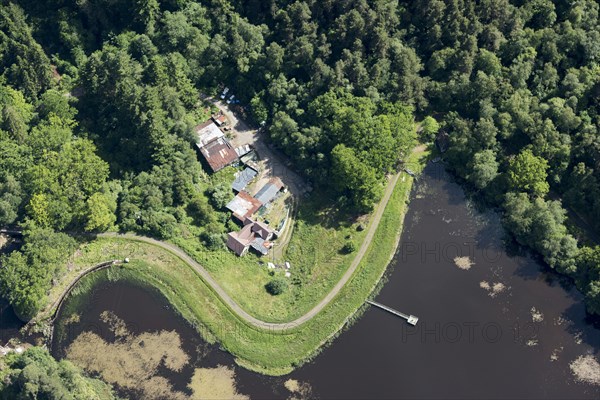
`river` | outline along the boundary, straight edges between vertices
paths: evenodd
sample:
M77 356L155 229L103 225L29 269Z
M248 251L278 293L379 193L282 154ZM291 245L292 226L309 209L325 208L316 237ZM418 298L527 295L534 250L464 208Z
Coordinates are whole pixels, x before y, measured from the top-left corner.
M316 358L288 376L275 378L262 376L235 366L232 357L217 346L204 343L189 325L171 310L160 295L125 282L114 282L99 285L87 300L79 305L79 320L68 325L67 334L53 345L54 354L63 358L66 348L84 331L94 331L108 343L114 342L117 335L99 315L108 310L126 324L131 338L146 332L176 331L181 339L181 350L189 355L189 362L177 371L159 368L154 372L168 379L175 390L188 393L187 386L196 368L213 368L222 364L234 371L237 391L253 398L286 398L292 394L283 384L290 379L298 381L304 396L323 398L561 398L600 398L600 387L576 380L570 365L580 365L576 360L599 358L600 340L600 323L586 315L581 296L569 281L553 273L506 237L497 215L492 212L480 213L440 164L430 164L414 188L399 249L387 274L388 280L375 300L420 318L418 325L412 328L401 319L379 309L370 309ZM124 394L135 395L136 391L124 390Z

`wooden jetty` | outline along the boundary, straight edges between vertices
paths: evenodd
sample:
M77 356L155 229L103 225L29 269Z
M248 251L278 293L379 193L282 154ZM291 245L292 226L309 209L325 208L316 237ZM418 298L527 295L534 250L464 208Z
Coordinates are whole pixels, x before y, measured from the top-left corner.
M413 315L408 315L398 311L394 309L379 303L373 301L367 300L366 301L367 303L374 306L382 309L400 317L405 319L408 323L414 326L416 325L418 321L418 317L417 317Z
M408 168L404 168L404 170L407 174L416 179L417 179L417 174L415 172Z

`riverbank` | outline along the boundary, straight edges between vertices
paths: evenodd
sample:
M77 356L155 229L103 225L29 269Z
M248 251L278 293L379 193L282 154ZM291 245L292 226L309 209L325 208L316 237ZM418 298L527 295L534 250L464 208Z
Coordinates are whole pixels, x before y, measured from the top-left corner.
M125 254L133 260L130 264L105 272L111 279L130 279L156 287L183 317L191 323L208 341L219 341L224 348L236 357L238 364L255 371L270 375L281 375L289 372L318 353L321 346L334 337L361 307L382 276L397 247L412 181L412 177L402 173L383 212L372 241L359 265L347 283L327 305L311 319L299 326L291 324L282 330L258 328L242 318L222 302L215 290L198 277L198 273L176 255L151 244L119 238L101 238L84 246L73 260L74 268L92 264L99 253L106 257L122 258ZM410 160L411 169L416 170L423 166L427 153L413 153Z

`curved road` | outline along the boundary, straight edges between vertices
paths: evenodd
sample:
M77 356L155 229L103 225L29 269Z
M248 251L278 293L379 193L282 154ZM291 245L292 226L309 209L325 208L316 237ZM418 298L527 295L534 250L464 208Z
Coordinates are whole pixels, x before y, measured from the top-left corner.
M177 256L194 269L213 290L228 307L241 318L253 326L264 329L277 331L281 331L298 326L310 320L332 301L344 286L351 278L358 267L371 243L384 211L391 196L394 188L401 173L397 173L391 180L387 186L384 195L375 212L366 236L351 265L340 280L330 292L313 308L305 314L293 321L286 323L271 323L260 320L249 314L236 303L225 291L219 284L204 268L181 249L173 244L156 240L151 238L132 234L105 233L97 235L100 237L118 237L135 240L151 244L162 248Z
M173 244L142 236L131 234L107 233L98 234L99 237L132 239L157 246L175 255L195 270L229 308L237 315L248 323L259 328L275 331L283 331L300 325L310 320L330 303L350 279L358 267L371 243L384 211L391 196L401 172L392 177L386 188L384 195L377 207L365 238L349 268L330 292L313 308L305 314L293 321L285 323L271 323L260 320L249 314L236 303L210 274L203 267L180 248ZM73 285L71 283L54 304L60 304L62 300L69 292ZM77 280L86 275L96 270L97 266L93 266L78 275Z

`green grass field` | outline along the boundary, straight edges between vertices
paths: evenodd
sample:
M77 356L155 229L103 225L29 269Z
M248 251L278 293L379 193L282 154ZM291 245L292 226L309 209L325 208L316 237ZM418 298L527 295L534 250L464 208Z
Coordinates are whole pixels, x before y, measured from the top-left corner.
M348 240L352 240L358 249L366 234L365 230L359 233L355 227L359 224L350 220L342 224L334 222L341 219L341 211L336 209L325 209L323 205L324 201L313 197L301 203L293 235L287 248L285 258L275 261L280 264L287 260L292 264L289 290L278 296L269 295L264 287L272 278L266 266L266 262L274 260L269 256L260 258L250 253L240 259L228 250L207 252L204 248L195 244L195 240L175 239L171 241L184 249L211 273L234 300L253 316L268 322L283 322L292 320L304 314L318 303L335 284L347 269L355 254L343 254L341 249ZM284 276L283 270L276 270L274 276Z
M103 260L127 256L133 259L131 263L103 273L113 279L127 279L157 288L182 316L192 323L208 341L217 341L235 356L238 363L246 368L270 375L281 375L289 372L318 353L323 345L333 338L364 304L364 300L373 292L393 255L397 246L413 178L405 175L397 184L383 215L372 243L355 274L334 300L312 319L299 327L292 326L283 332L270 332L250 326L240 319L227 308L189 266L172 254L158 247L130 240L102 238L84 245L72 261L76 269ZM282 322L292 320L323 298L350 262L352 256L340 258L335 246L343 245L350 231L359 245L361 239L351 222L342 229L328 224L307 224L306 226L298 225L288 251L292 264L312 269L313 282L308 283L304 297L291 290L286 296L272 297L262 292L262 285L270 279L265 268L258 265L258 259L253 256L240 259L227 252L203 252L174 240L206 267L241 306L259 318ZM415 153L409 161L413 167L425 164L416 160L427 158L427 153ZM338 267L333 267L327 263L336 260ZM327 245L323 235L334 241ZM307 249L293 249L306 243ZM302 259L302 254L311 254L311 258ZM314 221L327 217L316 215ZM293 305L285 303L294 299Z

